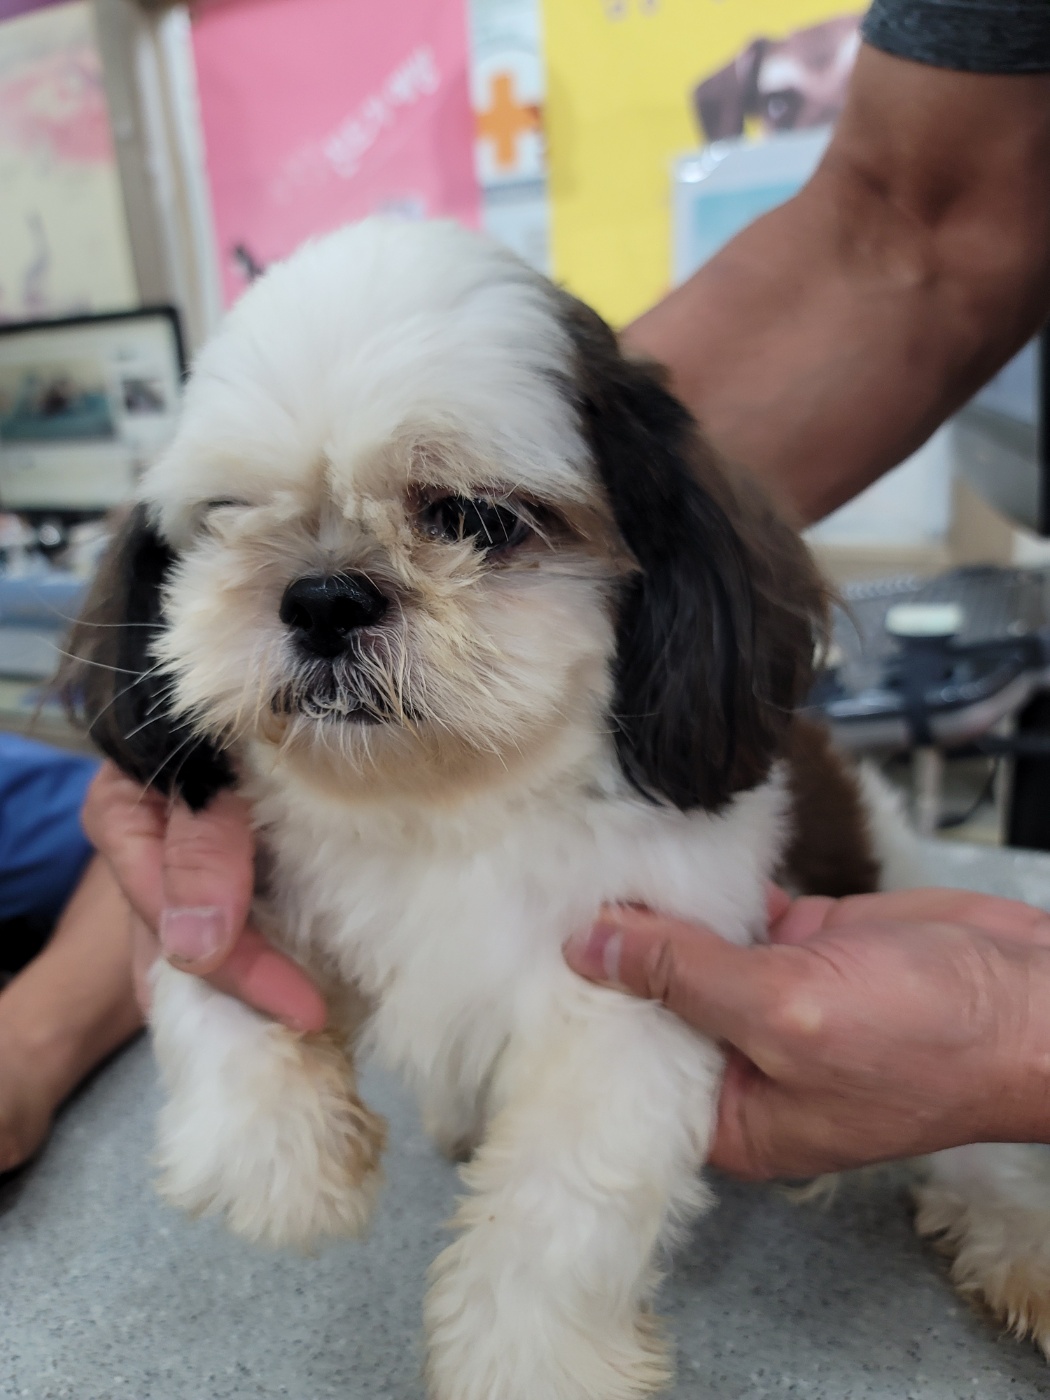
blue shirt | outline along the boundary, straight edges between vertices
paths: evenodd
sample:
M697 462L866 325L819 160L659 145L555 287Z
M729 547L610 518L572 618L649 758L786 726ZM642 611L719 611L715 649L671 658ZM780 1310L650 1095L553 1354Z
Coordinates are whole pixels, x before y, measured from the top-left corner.
M93 850L80 826L80 812L88 786L98 767L97 760L67 753L18 736L0 733L0 920L27 916L53 923L71 895Z

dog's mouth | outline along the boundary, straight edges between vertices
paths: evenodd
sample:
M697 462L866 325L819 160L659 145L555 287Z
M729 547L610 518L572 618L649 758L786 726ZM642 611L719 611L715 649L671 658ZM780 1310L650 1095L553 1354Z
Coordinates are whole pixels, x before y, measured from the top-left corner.
M389 717L377 714L375 710L360 704L352 704L341 701L326 701L317 696L300 695L293 698L275 697L272 707L275 713L285 716L297 716L317 722L355 723L377 725L388 722Z
M359 677L355 677L352 684L330 666L314 666L282 686L272 697L271 708L274 714L288 717L297 716L317 722L372 725L402 722L407 716Z

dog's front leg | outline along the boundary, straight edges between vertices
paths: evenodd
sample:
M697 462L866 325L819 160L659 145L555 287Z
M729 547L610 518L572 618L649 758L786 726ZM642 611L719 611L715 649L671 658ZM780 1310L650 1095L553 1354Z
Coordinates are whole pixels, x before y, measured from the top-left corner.
M664 1345L647 1307L656 1281L654 1258L659 1245L705 1200L698 1174L708 1144L721 1069L721 1055L656 1006L583 986L568 993L553 1020L510 1042L492 1089L496 1113L476 1157L462 1174L473 1194L462 1202L455 1221L462 1234L436 1261L426 1307L429 1342L428 1376L434 1400L633 1400L661 1387L671 1376Z
M359 1100L348 1044L334 1035L300 1036L201 981L161 963L155 971L151 1023L155 1048L168 1095L158 1123L159 1190L168 1201L194 1214L220 1214L235 1233L256 1241L307 1248L326 1236L357 1235L368 1222L380 1178L379 1163L386 1125Z

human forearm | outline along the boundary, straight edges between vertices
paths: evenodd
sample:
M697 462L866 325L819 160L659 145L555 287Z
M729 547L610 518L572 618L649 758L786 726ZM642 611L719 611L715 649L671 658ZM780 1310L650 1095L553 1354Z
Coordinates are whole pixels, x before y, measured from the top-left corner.
M1050 84L1043 78L992 78L941 72L864 49L850 99L825 162L802 194L750 227L685 284L624 332L629 345L668 364L675 387L723 453L749 467L805 519L818 519L907 455L1013 353L1044 320L1050 305Z
M91 1070L139 1029L142 1017L133 998L127 951L128 908L104 863L96 857L87 867L43 951L0 992L0 1172L19 1166L41 1147L57 1107Z

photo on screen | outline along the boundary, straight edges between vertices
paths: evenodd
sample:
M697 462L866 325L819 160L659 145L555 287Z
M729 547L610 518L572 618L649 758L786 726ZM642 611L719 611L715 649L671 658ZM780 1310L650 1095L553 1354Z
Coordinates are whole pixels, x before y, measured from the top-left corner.
M162 415L171 411L163 380L159 376L137 375L124 375L121 380L121 395L124 411L130 415Z
M101 362L85 358L0 367L0 441L7 443L51 444L113 440L116 431L106 386L106 372Z

